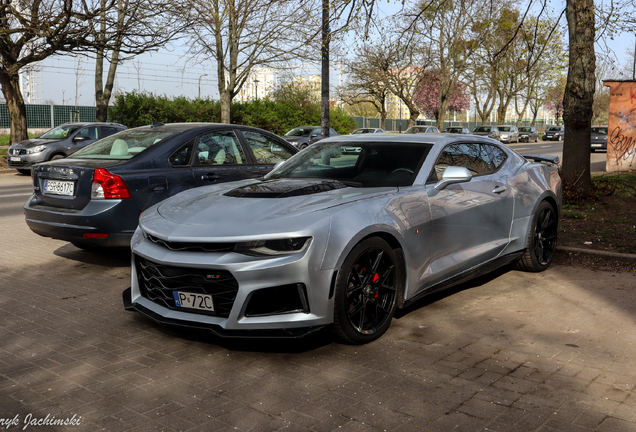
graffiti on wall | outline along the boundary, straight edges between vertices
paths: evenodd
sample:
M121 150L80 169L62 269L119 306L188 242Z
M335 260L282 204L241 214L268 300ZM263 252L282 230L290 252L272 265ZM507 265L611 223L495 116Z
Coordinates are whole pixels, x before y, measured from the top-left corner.
M606 169L608 172L625 170L636 169L636 81L605 81L604 85L610 87L609 128Z

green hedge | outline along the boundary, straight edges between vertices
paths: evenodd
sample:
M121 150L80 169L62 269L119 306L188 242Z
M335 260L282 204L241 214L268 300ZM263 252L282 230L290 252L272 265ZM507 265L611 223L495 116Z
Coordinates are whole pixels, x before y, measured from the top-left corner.
M131 128L151 124L155 122L171 123L180 122L221 122L221 113L220 100L200 99L191 100L184 97L171 98L143 93L133 92L116 97L115 103L109 110L109 117L110 121L121 123ZM280 102L266 99L242 103L232 103L231 108L232 123L258 127L282 135L294 127L308 125L321 125L319 103L309 103L301 108L295 107L292 103ZM356 121L342 109L338 107L332 107L330 111L330 126L341 134L348 134L357 127Z

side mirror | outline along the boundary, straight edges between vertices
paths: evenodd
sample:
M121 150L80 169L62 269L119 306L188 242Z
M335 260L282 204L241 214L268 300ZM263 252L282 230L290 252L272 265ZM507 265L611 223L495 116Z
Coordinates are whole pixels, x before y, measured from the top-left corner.
M78 142L84 141L89 139L88 138L84 136L76 136L71 140Z
M446 188L449 184L468 182L472 179L472 175L468 169L464 167L452 166L448 166L444 171L442 178L439 182L435 184L434 188L438 190L442 190Z

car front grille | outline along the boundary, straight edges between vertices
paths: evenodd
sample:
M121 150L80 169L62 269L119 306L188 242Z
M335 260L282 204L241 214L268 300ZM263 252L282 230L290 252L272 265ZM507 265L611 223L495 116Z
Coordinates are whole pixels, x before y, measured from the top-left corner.
M175 310L206 315L210 315L227 318L235 301L238 290L238 283L231 273L225 270L216 270L169 266L153 262L135 254L135 261L139 286L142 296L159 305ZM214 312L179 307L175 305L173 291L177 291L189 293L208 294L212 296L214 307Z
M26 149L10 149L8 153L12 156L26 155Z

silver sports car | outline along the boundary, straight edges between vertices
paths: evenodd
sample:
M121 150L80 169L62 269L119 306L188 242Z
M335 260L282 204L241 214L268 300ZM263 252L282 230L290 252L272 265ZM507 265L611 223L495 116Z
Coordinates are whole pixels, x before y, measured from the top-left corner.
M543 271L550 265L556 247L561 200L561 182L554 157L533 155L523 157L491 138L466 135L402 135L370 134L327 138L282 163L262 179L219 184L185 191L144 211L132 240L132 286L123 293L124 305L163 323L207 329L221 336L300 337L332 324L335 334L348 343L368 343L387 331L395 311L424 296L510 263L525 271ZM356 147L357 151L344 154L342 147Z

